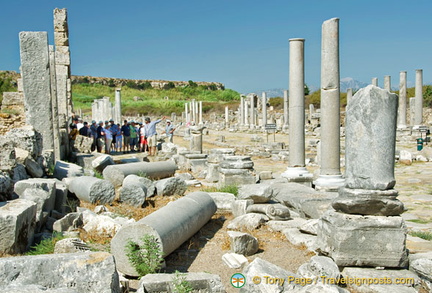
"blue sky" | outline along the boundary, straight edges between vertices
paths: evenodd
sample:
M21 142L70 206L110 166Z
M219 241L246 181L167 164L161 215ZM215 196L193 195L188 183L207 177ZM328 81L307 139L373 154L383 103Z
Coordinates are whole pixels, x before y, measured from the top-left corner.
M252 0L150 1L145 0L99 1L18 0L2 3L0 11L0 70L19 70L19 49L18 32L23 31L48 31L51 43L53 43L53 27L52 12L55 7L68 8L72 69L72 74L127 78L208 81L222 82L229 88L245 93L258 90L288 87L288 39L293 38L305 38L305 81L312 87L320 87L321 28L322 22L333 17L340 17L341 78L349 77L369 83L372 77L378 77L382 87L384 75L392 75L392 87L398 87L400 70L408 71L408 81L414 82L416 69L423 69L425 83L432 83L432 16L432 0L399 1L341 0L279 0L257 1Z

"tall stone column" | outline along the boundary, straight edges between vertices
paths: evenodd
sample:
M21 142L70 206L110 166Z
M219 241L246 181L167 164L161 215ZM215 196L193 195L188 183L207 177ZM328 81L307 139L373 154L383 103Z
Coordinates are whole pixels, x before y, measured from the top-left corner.
M321 217L318 226L317 246L322 253L331 256L338 266L361 266L398 268L405 267L408 262L408 252L406 248L406 236L407 230L403 219L399 216L404 210L403 203L396 199L398 192L393 189L396 183L394 175L394 164L398 99L397 95L372 85L370 85L357 92L348 106L347 113L346 140L346 186L339 190L339 197L332 202L334 210L330 210Z
M98 112L99 114L99 121L97 122L104 120L105 118L105 106L104 99L99 99L98 102L99 108L98 106L99 110Z
M289 164L287 170L281 175L290 181L309 182L309 184L313 176L305 169L305 116L304 93L304 39L296 38L289 40L289 113Z
M191 104L191 118L195 125L196 124L197 124L196 110L195 108L196 106L195 99L192 99Z
M244 111L245 105L244 96L241 95L240 98L240 110L239 108L240 116L239 114L240 118L239 125L240 126L244 125L245 120L244 118L245 114Z
M203 116L202 105L202 101L199 101L199 124L203 124Z
M117 124L118 123L122 124L121 121L122 118L121 113L121 88L116 88L115 91L115 117L113 117L113 118Z
M348 104L351 99L353 95L353 93L352 88L348 88L347 91L347 106Z
M324 22L322 26L321 90L321 116L320 120L321 126L321 150L320 175L314 183L317 189L336 190L345 184L340 171L340 89L339 60L339 18L333 18Z
M54 161L61 160L62 158L61 152L60 148L61 148L60 138L59 125L58 115L57 94L56 80L55 69L55 55L54 46L50 45L49 48L49 61L51 92L52 115L50 118L53 124L53 134L54 156Z
M247 126L248 126L250 121L249 114L250 111L249 110L250 101L249 100L245 100L245 107L244 111L245 121L244 125Z
M400 73L399 94L399 104L398 113L397 128L402 129L406 128L407 126L406 114L407 108L407 72L405 71L401 71Z
M188 123L190 119L189 120L188 109L188 103L183 104L185 105L185 123Z
M415 110L416 102L416 98L413 97L409 99L410 111L410 125L413 126L415 125L415 120L416 108Z
M254 128L255 126L255 108L254 99L254 95L251 95L250 98L250 112L249 116L250 120L250 128Z
M42 135L43 139L43 150L54 150L53 125L52 120L51 83L48 43L48 39L47 32L19 32L20 48L21 70L24 93L24 99L26 123L33 126L34 129Z
M67 17L67 9L60 9L56 8L53 12L54 22L54 33L56 65L57 93L59 113L59 124L60 128L67 128L67 122L73 111L71 84L70 78L71 78L70 66L71 62L70 57L69 41Z
M229 128L229 109L227 105L225 108L225 127L228 128Z
M422 92L423 82L423 73L422 69L417 69L416 71L415 98L415 115L414 124L417 125L421 125L423 121L423 96Z
M267 123L267 99L266 94L264 91L262 94L262 127L265 128L265 126Z
M314 106L311 102L311 104L309 104L309 115L308 119L311 124L312 124L312 121L314 113L315 111Z
M374 77L373 79L372 77L372 85L377 86L378 86L378 78Z
M387 75L385 76L384 77L384 89L389 90L387 91L391 92L391 76Z
M284 97L283 96L284 102L283 107L284 111L284 115L283 118L284 122L283 127L282 126L283 131L287 132L289 128L289 103L288 94L288 90L285 90L283 91Z

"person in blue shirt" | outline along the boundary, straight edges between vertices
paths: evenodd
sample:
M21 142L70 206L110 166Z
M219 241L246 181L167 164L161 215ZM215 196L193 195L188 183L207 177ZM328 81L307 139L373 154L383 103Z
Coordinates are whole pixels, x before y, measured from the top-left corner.
M149 149L149 156L154 156L156 155L157 135L156 128L156 124L157 124L166 119L165 115L162 118L151 122L150 118L148 117L145 118L145 136L146 136Z
M130 129L129 124L127 120L124 120L124 124L121 128L121 130L123 137L123 153L129 152L130 146Z

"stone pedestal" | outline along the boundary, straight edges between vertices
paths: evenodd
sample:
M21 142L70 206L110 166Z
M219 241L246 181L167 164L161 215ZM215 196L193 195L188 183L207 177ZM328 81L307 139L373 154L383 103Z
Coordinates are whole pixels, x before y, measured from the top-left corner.
M384 89L370 85L357 92L348 106L347 111L346 142L346 179L345 188L339 189L339 196L333 201L332 205L335 211L328 211L320 218L318 229L317 247L320 252L331 257L338 266L360 266L402 268L408 265L408 251L406 247L406 235L407 231L403 218L399 216L404 210L403 204L397 198L398 192L392 188L395 184L394 173L395 140L397 108L398 100L397 96Z
M202 145L203 129L206 127L200 126L191 126L190 129L191 137L190 146L190 150L193 151L197 151L200 153L202 153Z
M318 224L318 244L320 252L331 257L335 261L338 266L363 266L376 267L380 266L396 268L406 267L408 263L408 252L405 245L407 230L403 219L399 216L392 217L374 216L350 215L332 211L328 211L321 218Z
M253 167L254 165L252 161L250 156L226 156L220 164L219 186L223 186L232 185L255 184L257 180Z

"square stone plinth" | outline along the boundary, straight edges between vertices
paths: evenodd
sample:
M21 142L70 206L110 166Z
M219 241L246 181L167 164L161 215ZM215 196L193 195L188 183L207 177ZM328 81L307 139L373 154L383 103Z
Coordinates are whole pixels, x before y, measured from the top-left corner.
M389 217L381 216L371 216L353 215L345 214L333 211L327 211L320 219L318 226L318 235L317 244L318 250L334 259L338 266L361 266L402 268L407 266L408 262L408 252L406 248L406 237L407 231L404 220L399 216L393 216Z

